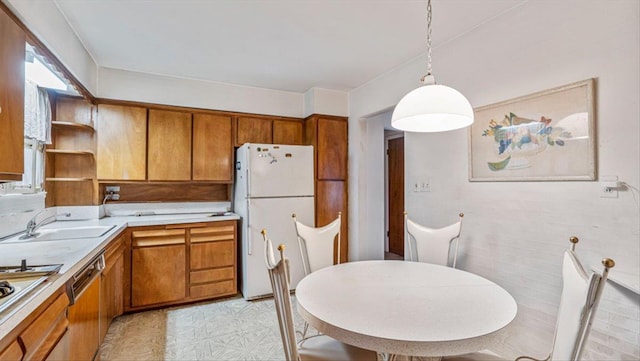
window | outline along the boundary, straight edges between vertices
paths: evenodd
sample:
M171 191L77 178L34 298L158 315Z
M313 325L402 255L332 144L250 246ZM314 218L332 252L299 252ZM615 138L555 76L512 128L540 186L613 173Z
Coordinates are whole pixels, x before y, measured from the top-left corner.
M50 144L51 116L52 106L49 102L48 91L73 95L79 95L67 78L48 61L37 48L26 42L25 65L25 127L24 150L24 171L22 181L14 182L0 183L0 195L43 192L44 188L45 150L46 144Z
M5 184L0 184L0 194L29 193L35 193L43 191L44 177L44 147L42 143L34 139L25 138L24 143L24 171L22 181L3 183Z

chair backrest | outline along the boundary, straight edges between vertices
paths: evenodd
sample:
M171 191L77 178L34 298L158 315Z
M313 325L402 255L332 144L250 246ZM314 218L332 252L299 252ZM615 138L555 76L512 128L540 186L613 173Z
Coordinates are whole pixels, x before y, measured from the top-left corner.
M575 246L578 241L578 237L570 237L572 245L564 254L562 269L563 286L557 320L553 346L550 360L580 360L590 330L609 271L616 264L613 260L606 258L602 261L604 268L602 275L594 272L587 273L575 253Z
M267 232L263 228L262 233L265 244L264 250L265 256L265 262L269 275L272 287L274 299L285 356L287 361L299 360L299 356L296 343L294 323L290 294L290 276L289 261L284 254L285 247L282 243L278 247L280 254L280 261L275 262L275 259L271 241L267 236Z
M295 214L292 215L293 220L298 240L305 276L319 269L334 265L334 243L337 236L337 263L340 263L340 247L341 212L339 212L337 218L333 221L325 226L316 228L308 226L298 221Z
M451 225L441 228L435 229L426 227L414 222L408 218L407 212L404 213L405 218L407 238L407 245L409 253L409 260L448 266L453 243L455 242L453 256L453 260L451 266L455 268L457 259L458 246L464 214L459 213L459 221Z

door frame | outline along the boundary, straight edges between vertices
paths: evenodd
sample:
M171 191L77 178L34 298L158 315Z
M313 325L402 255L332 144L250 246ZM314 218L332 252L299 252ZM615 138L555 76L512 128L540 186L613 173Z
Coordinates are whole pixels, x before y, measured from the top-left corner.
M388 236L389 226L389 166L388 162L389 158L387 153L389 149L388 143L390 139L404 138L405 134L403 131L385 130L384 143L384 211L385 215L384 220L384 227L385 231L384 238L384 252L389 252L389 238Z

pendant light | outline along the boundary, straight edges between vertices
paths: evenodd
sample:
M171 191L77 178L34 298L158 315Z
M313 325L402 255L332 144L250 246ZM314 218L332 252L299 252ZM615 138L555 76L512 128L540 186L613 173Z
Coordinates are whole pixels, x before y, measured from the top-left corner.
M432 59L431 54L431 27L432 15L431 0L427 1L427 46L428 50L427 57L427 74L420 79L424 85L410 92L403 97L396 106L392 115L392 126L396 129L413 132L440 132L463 128L472 124L474 119L473 110L470 103L460 92L447 86L435 84L435 79L432 74L431 63Z

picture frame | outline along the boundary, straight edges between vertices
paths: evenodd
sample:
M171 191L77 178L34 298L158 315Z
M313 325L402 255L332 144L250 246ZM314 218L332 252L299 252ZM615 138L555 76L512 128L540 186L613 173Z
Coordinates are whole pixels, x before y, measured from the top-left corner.
M469 181L559 181L596 180L594 78L480 107L474 109L474 121L469 132Z

